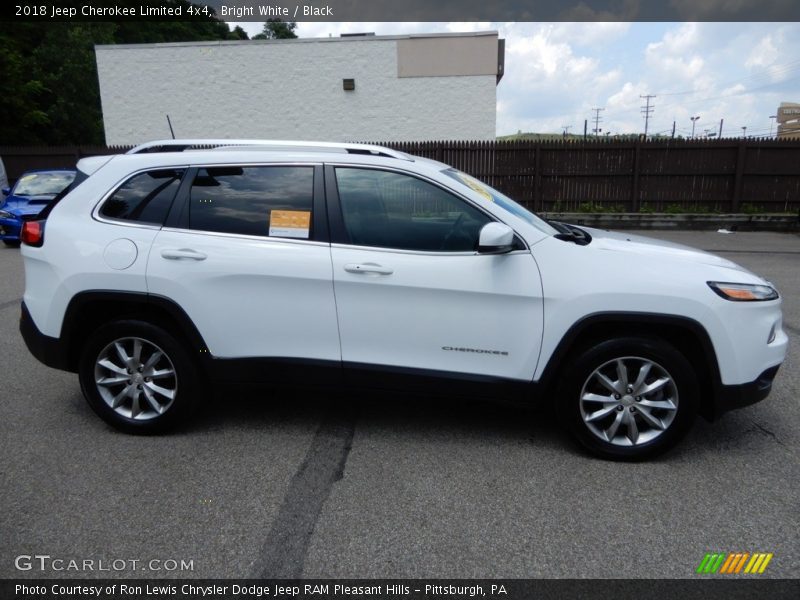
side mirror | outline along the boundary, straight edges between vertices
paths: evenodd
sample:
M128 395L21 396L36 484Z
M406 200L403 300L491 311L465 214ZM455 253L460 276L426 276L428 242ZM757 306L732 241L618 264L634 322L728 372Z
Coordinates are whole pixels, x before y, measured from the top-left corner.
M494 222L485 225L480 231L479 240L478 252L485 254L497 254L508 253L513 249L514 237L514 231L508 226L502 223Z
M10 195L11 189L10 187L3 187L2 190L2 195L5 196L6 196Z

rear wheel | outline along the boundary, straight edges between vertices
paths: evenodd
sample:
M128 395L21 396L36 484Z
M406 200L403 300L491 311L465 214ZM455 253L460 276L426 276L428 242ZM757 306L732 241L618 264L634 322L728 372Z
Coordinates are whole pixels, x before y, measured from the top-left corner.
M672 346L656 338L624 338L603 342L578 353L570 362L562 379L559 409L562 420L573 435L584 447L605 459L638 460L652 457L669 449L682 438L691 426L697 411L698 387L694 371L685 357Z
M131 433L156 433L174 425L189 415L197 402L199 389L197 385L198 373L195 365L179 342L164 329L145 322L130 320L110 323L100 328L88 341L81 356L79 374L83 394L94 411L105 421L118 429Z

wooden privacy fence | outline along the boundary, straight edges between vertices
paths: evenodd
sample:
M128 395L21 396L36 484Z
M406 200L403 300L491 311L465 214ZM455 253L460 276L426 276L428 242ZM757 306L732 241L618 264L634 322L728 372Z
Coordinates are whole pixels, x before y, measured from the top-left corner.
M719 140L593 141L433 142L384 142L380 145L443 162L479 178L533 210L551 212L758 212L797 213L800 209L800 140L758 140L723 139ZM0 146L0 152L11 181L26 169L71 166L83 156L125 152L130 146L107 147L91 146L29 148Z
M536 211L559 212L581 211L592 212L798 212L800 208L800 141L722 139L710 141L675 140L661 141L431 142L404 142L383 144L396 149L443 162L473 175Z

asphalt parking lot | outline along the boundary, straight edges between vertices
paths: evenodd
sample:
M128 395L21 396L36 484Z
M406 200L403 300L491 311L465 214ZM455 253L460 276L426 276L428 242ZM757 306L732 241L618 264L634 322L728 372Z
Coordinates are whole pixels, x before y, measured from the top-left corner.
M28 353L18 332L19 303L24 285L20 251L0 248L0 573L0 577L353 577L646 578L691 577L706 552L770 552L775 554L763 577L796 578L800 564L800 452L800 235L769 233L655 232L647 234L708 249L742 264L776 283L784 298L784 324L790 338L789 354L768 400L709 424L701 419L678 449L652 463L624 464L595 460L574 447L544 414L490 403L424 398L338 397L284 392L219 390L208 408L190 427L168 436L134 437L115 432L94 415L82 399L76 376L45 368ZM19 555L40 555L121 566L111 572L15 568ZM170 561L191 563L191 570L170 569Z

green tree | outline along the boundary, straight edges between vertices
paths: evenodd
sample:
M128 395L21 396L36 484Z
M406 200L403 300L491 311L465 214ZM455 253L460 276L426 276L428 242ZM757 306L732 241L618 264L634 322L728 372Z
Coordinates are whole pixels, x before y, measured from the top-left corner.
M293 39L299 37L294 33L297 26L296 22L285 22L277 18L271 18L264 23L263 32L254 36L252 39L256 40L273 39Z
M5 87L0 97L0 144L19 145L52 144L101 144L105 142L94 48L95 44L177 42L237 39L247 39L246 33L238 27L232 33L227 24L210 15L202 15L191 19L105 22L15 22L13 27L0 28L0 79ZM180 6L185 16L190 3L185 0L118 0L117 5L161 5L165 3ZM64 0L59 6L81 6L81 1Z
M231 32L228 37L228 39L235 40L248 40L249 36L245 30L239 26L236 26Z

